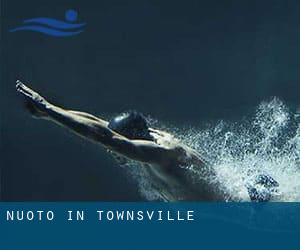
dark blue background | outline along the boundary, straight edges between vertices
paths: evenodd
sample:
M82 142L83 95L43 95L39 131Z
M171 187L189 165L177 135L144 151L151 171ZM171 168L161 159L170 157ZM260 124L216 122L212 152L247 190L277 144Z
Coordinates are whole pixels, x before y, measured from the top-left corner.
M15 80L19 78L37 90L51 101L64 107L86 111L107 118L123 110L136 109L173 126L194 126L210 120L229 119L239 119L263 100L275 95L287 102L297 106L300 102L299 94L300 58L299 1L275 0L257 0L164 1L136 0L130 1L54 0L50 1L26 0L1 0L1 7L1 179L1 200L142 200L135 184L102 148L71 135L65 130L46 122L31 119L22 107L22 102L15 92ZM78 10L78 22L87 22L85 31L77 36L66 38L55 38L32 32L8 33L9 29L19 26L22 20L41 16L62 19L67 9Z
M300 229L300 203L269 203L265 204L245 203L174 203L170 204L164 203L5 203L0 203L1 249L12 249L88 249L284 249L297 248ZM132 209L136 211L141 210L151 210L176 211L195 210L194 215L195 221L174 222L160 221L131 221L127 222L115 221L110 222L97 220L98 216L96 210L112 210ZM25 221L6 222L6 210L50 210L54 211L56 217L52 222L46 221L39 222ZM67 210L85 210L85 221L67 221Z

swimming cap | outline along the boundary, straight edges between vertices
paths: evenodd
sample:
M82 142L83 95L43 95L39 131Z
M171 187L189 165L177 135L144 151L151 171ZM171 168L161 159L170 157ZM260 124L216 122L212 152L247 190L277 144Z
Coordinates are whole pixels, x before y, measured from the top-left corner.
M146 119L144 115L138 112L134 111L128 111L130 112L126 112L122 113L110 120L108 127L112 130L130 139L134 139L153 140L153 139L149 132L148 128L149 128L147 119Z

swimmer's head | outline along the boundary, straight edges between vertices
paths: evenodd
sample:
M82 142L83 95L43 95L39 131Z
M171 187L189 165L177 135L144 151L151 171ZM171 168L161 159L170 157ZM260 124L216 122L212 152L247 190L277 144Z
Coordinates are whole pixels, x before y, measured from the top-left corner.
M152 136L150 135L148 122L144 115L135 111L131 111L127 112L124 112L110 120L108 127L112 130L130 139L132 139L153 140Z

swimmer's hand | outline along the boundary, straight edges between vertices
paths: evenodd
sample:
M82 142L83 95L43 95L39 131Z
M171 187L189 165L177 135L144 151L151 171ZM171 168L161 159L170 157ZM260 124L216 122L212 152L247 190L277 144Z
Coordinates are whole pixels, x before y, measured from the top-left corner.
M25 99L25 103L26 107L31 114L36 118L46 117L47 115L45 111L47 107L49 104L44 98L34 91L28 87L19 80L17 80L16 83L16 89Z

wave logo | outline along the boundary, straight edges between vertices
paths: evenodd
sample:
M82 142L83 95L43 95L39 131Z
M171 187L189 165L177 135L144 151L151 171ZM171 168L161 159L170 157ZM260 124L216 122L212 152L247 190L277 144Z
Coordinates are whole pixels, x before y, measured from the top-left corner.
M74 10L70 9L65 12L65 21L63 21L51 18L41 17L30 19L24 20L22 26L17 27L10 30L10 32L25 31L32 31L42 33L50 36L59 37L65 37L77 35L84 31L85 23L75 23L78 17L78 13Z

